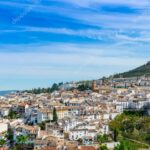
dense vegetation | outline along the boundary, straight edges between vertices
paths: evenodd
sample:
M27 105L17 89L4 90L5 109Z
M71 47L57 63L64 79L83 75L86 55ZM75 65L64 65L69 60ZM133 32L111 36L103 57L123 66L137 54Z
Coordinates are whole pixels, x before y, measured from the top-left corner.
M89 81L84 81L80 83L77 89L80 91L91 90L91 82Z
M97 143L98 141L101 145L101 143L109 142L109 135L103 134L105 135L98 135L97 138Z
M118 116L112 121L110 123L110 128L113 132L113 135L114 141L123 141L125 142L121 144L123 145L130 145L130 147L136 147L136 149L144 147L148 147L150 144L150 117L146 116L144 116L143 112L131 112L127 111L122 114ZM119 150L119 145L118 148Z
M130 71L118 74L114 75L115 78L117 78L121 76L124 77L135 77L144 76L142 75L150 76L150 62L148 62L148 63L137 68Z
M61 83L57 84L55 83L51 86L53 87L43 88L35 88L31 90L25 90L24 92L36 94L45 93L50 93L55 91L59 89L59 86L63 84L64 83Z
M9 112L8 117L8 119L16 119L20 118L20 115L15 111L13 111L12 108Z
M63 84L63 82L61 82L57 84L55 82L51 87L45 88L35 88L31 90L26 90L22 92L24 92L36 94L47 93L51 93L55 91L59 90L60 86L64 85ZM68 89L68 90L72 91L70 90L78 89L79 91L83 91L91 89L92 81L87 81L89 80L85 81L82 81L75 83L79 86L76 88L72 88Z
M148 147L144 145L141 145L141 144L131 141L127 140L123 140L119 143L121 144L119 144L116 146L115 146L114 150L138 150L140 148L144 148L144 149Z

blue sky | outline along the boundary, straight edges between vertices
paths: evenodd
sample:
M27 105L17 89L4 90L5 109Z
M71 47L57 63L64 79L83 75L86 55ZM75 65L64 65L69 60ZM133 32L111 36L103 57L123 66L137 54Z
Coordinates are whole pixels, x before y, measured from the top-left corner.
M118 0L21 0L0 0L0 81L0 90L17 89L28 89L36 87L45 87L49 86L54 82L61 82L91 79L96 79L106 75L114 74L114 73L126 71L145 63L150 60L149 58L150 54L150 4L149 0L128 0L124 1Z

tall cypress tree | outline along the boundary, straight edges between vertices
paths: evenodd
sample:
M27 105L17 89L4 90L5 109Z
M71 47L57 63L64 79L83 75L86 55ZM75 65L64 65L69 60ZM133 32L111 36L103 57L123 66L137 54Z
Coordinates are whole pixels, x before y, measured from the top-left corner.
M53 113L53 122L57 122L58 118L56 108L54 106Z

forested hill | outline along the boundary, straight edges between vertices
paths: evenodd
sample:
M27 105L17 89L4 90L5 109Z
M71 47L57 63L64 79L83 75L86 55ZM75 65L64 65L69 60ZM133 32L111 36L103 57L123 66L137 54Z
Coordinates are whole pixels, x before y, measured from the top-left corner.
M137 77L145 75L146 76L150 76L150 60L148 63L141 66L135 69L131 70L127 72L121 73L114 75L115 78L122 77Z

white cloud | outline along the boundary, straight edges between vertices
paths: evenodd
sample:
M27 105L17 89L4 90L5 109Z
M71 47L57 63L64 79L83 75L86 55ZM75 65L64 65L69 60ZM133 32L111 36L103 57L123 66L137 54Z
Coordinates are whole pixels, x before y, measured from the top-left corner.
M122 51L119 49L114 49L117 47L102 47L99 45L95 46L89 45L83 45L77 44L79 45L61 43L56 45L52 44L44 46L29 46L23 45L19 47L16 46L12 49L20 49L24 47L26 50L26 52L13 52L5 53L7 52L0 53L0 69L1 67L0 74L1 76L10 74L13 75L20 75L44 77L53 76L59 76L60 74L67 77L71 75L74 79L76 75L77 76L83 76L87 77L91 76L96 79L96 75L102 76L106 73L110 74L116 72L119 68L118 72L122 70L123 71L133 68L148 61L148 58L141 57L141 55L133 57L131 49L127 49L126 51ZM31 52L32 49L36 49L36 52ZM12 46L6 48L11 49ZM111 70L106 69L109 67ZM57 52L55 53L56 48Z
M109 4L113 5L111 4L118 5L125 5L137 7L146 6L150 3L149 2L148 0L138 1L140 0L123 0L125 1L117 0L58 0L60 1L70 3L78 6L85 7L90 7L91 5L95 5L100 4L98 5L105 4Z
M75 78L75 76L83 76L83 75L88 78L89 76L94 75L91 77L96 78L97 73L100 76L104 75L103 72L105 73L106 72L110 74L113 73L112 70L113 68L116 72L118 68L123 68L123 70L132 68L146 62L146 59L144 58L115 57L107 56L107 57L91 55L71 54L65 54L57 55L59 54L38 53L33 53L27 52L29 53L12 53L14 54L8 53L0 53L0 65L1 69L0 72L1 76L11 74L12 76L16 75L17 76L24 75L22 76L45 77L52 76L50 77L59 76L59 75L65 77L71 76L70 75ZM110 66L111 68L110 73L108 69L106 68Z
M124 48L115 45L111 46L107 46L87 44L77 44L56 43L52 43L44 45L7 45L1 46L0 51L0 75L1 89L15 89L13 88L22 89L43 86L48 86L49 83L65 81L95 79L99 78L103 76L107 76L115 73L122 72L126 71L141 65L145 63L149 60L148 55L143 57L142 57L141 53L139 53L128 47ZM19 51L21 52L14 52Z
M136 0L128 0L124 1L116 0L57 0L57 2L60 1L70 3L77 5L89 6L89 8L87 9L81 9L69 7L62 7L51 5L53 6L48 5L44 5L40 3L30 11L37 11L38 13L42 12L47 13L53 13L58 14L62 16L68 17L76 20L76 22L84 23L84 24L105 28L109 28L119 30L125 29L129 29L133 30L136 29L141 30L146 29L144 30L149 30L150 22L150 8L149 10L150 2L147 0L142 1ZM119 4L133 6L139 6L141 7L136 9L138 9L140 13L126 14L115 13L109 12L102 12L101 10L93 11L94 6L90 6L94 4L99 4L97 5L104 4ZM27 8L31 6L31 4L20 3L21 2L16 3L5 1L7 2L0 2L0 4L4 4L13 6L17 6L23 8L25 12ZM18 14L17 18L21 14ZM20 18L23 19L25 18Z
M21 27L17 30L3 30L1 33L21 32L40 32L57 34L70 35L82 37L86 37L91 39L102 40L112 40L117 43L123 42L130 43L141 42L145 42L149 43L150 41L150 31L146 30L132 30L128 29L124 30L110 29L77 29L62 28L58 28L36 27L32 27L26 26L28 27Z

